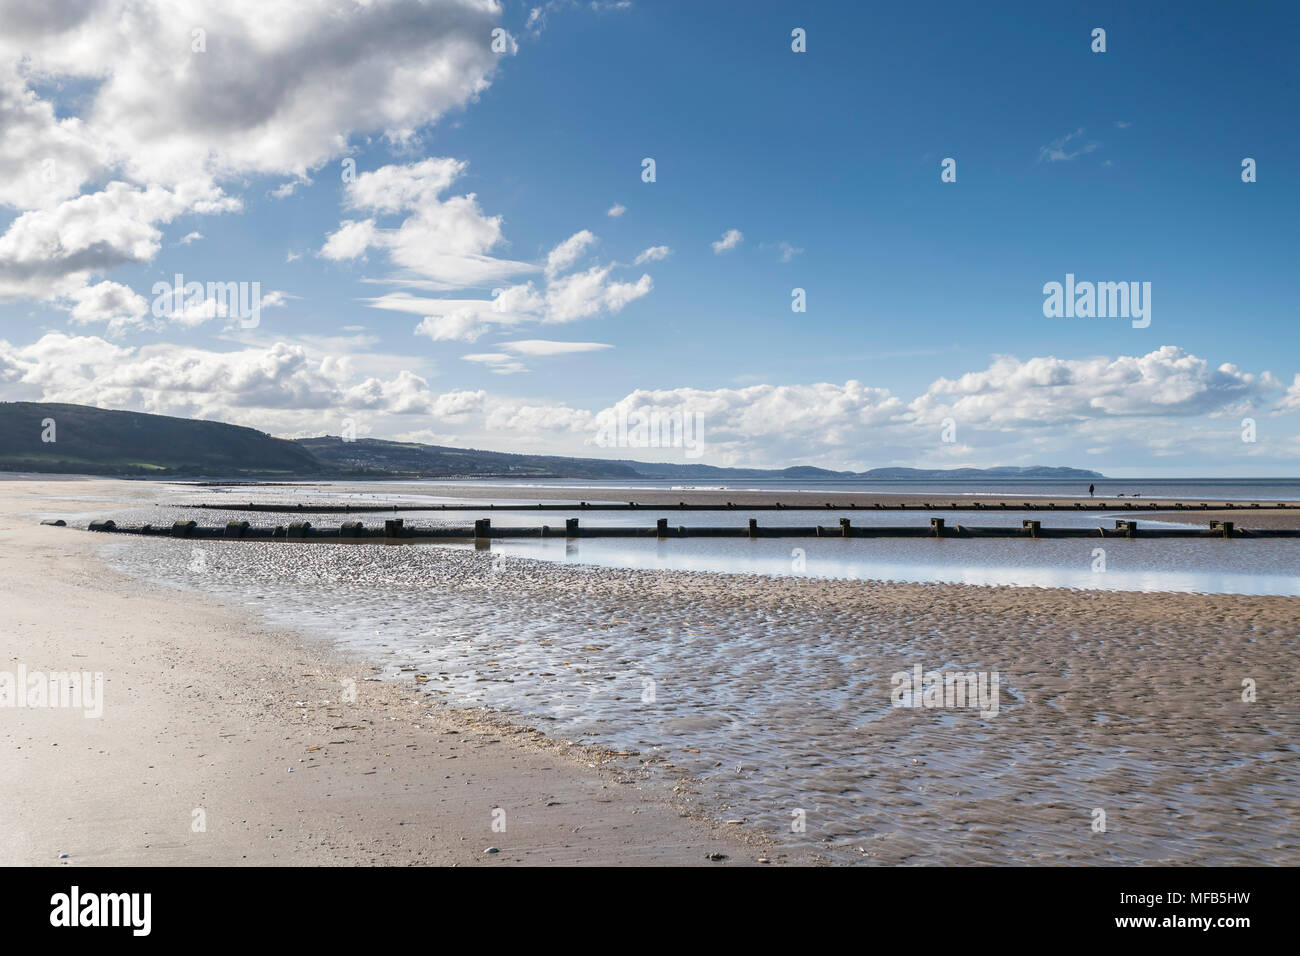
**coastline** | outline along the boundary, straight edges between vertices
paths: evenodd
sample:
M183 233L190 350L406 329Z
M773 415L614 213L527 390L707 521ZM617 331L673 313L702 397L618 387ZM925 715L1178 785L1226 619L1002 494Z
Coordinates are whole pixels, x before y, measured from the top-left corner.
M768 845L761 834L709 822L648 787L595 748L569 747L495 717L468 711L431 713L427 702L396 683L358 680L356 702L341 700L342 681L359 677L359 663L321 639L253 624L236 608L204 597L158 591L104 567L92 536L38 525L27 512L94 510L146 484L91 479L0 481L0 573L4 604L0 669L102 671L106 702L99 720L67 708L0 708L0 865L452 865L507 864L699 865L820 862L818 857ZM506 832L492 831L492 810L506 809ZM204 831L195 833L196 810L203 810Z

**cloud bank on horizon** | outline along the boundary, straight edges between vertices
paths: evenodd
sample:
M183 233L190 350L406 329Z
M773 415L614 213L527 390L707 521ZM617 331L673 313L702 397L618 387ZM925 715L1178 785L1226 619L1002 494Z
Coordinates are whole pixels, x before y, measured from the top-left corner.
M1300 382L1281 263L1294 248L1278 192L1291 132L1233 119L1252 177L1204 151L1186 157L1208 222L1182 222L1159 185L1164 116L1106 115L1109 97L1163 64L1125 62L1147 38L1115 10L1109 51L1098 55L1068 18L1017 27L1052 43L984 73L995 100L1054 56L1067 86L1104 86L1090 99L1061 106L1064 90L1021 91L1020 118L980 132L959 119L970 91L929 109L867 104L873 129L849 130L831 120L855 95L843 73L876 68L906 85L908 66L864 66L830 18L763 10L752 14L622 2L505 4L490 0L325 0L307 5L241 0L0 0L0 399L69 402L229 421L288 437L338 433L346 419L364 436L560 454L681 461L680 448L600 447L594 438L627 415L697 416L711 465L848 467L1065 464L1117 473L1282 474L1300 457ZM1070 213L1095 209L1109 195L1127 222L1163 214L1169 225L1125 238ZM1045 285L1096 280L1065 320L1043 309ZM1146 282L1147 326L1104 307ZM1269 24L1217 41L1240 46L1241 84ZM967 57L928 82L943 84L995 54L974 41ZM900 11L895 28L926 61L924 25ZM905 145L881 160L853 148L865 136ZM731 56L765 74L739 88ZM672 55L682 77L637 72ZM1227 252L1244 235L1268 251ZM702 123L726 104L729 124ZM259 309L238 298L255 286Z

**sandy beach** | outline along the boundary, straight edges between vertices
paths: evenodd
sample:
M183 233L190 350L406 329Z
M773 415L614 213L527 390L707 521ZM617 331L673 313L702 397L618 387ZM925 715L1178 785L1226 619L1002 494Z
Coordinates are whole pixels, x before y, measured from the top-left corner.
M382 603L399 619L436 620L454 603L477 630L413 664L410 640L372 661L315 632L258 625L258 614L197 592L165 589L105 568L99 552L110 537L36 525L36 517L150 504L164 497L161 484L93 481L0 481L0 566L5 584L5 665L105 672L105 717L55 710L5 711L3 863L84 863L710 863L708 854L725 854L727 863L1050 864L1300 863L1294 741L1300 726L1300 598L921 584L582 567L434 548L205 542L205 587L331 610ZM890 674L917 664L1001 673L997 716L890 707ZM598 736L630 740L625 749L577 747L525 720L456 703L495 687L521 707L542 692L592 716ZM631 708L624 689L654 672L675 708L658 718ZM172 570L190 558L186 541L148 542L155 567ZM791 807L807 813L807 831L789 832ZM506 809L507 833L491 831L493 809ZM206 810L207 832L190 832L194 809ZM360 689L355 704L339 694L348 679Z
M329 865L622 864L721 865L814 861L814 857L766 847L760 837L694 819L663 794L647 792L606 753L569 747L480 713L430 715L426 702L399 685L365 680L369 670L310 636L258 627L240 610L188 595L182 599L106 570L97 556L95 537L67 529L42 527L25 513L76 513L151 491L140 483L93 480L0 480L0 670L103 672L106 704L98 720L71 709L0 708L0 865ZM495 808L506 810L506 832L492 831ZM356 702L343 700L343 681L356 680ZM203 810L205 831L195 832L195 810Z

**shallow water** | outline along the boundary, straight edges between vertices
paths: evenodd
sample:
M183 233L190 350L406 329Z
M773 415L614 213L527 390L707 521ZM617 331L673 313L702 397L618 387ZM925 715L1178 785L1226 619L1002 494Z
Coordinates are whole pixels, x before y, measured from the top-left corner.
M538 538L492 539L492 554L607 567L894 581L1070 588L1111 591L1159 591L1300 596L1300 538L1240 540L1200 539L1018 539L843 538L832 535L824 538ZM565 517L577 515L583 527L652 527L661 516L672 526L744 527L751 516L763 527L822 525L837 531L840 517L849 518L855 526L929 526L930 513L863 510L687 512L650 508L621 512L504 512L485 509L461 512L421 511L400 513L407 526L466 528L480 518L490 518L493 527L562 528ZM1001 509L987 512L936 513L951 525L1020 527L1023 519L1041 520L1044 527L1109 528L1126 513L1088 514ZM169 508L104 511L119 522L167 524L180 517L207 525L220 525L229 520L250 520L259 524L282 524L299 516ZM302 515L317 526L330 527L350 519L381 528L385 513ZM293 489L293 500L340 499L335 490ZM1138 520L1138 527L1200 527L1175 521ZM468 541L415 547L476 547ZM438 499L454 505L464 499Z

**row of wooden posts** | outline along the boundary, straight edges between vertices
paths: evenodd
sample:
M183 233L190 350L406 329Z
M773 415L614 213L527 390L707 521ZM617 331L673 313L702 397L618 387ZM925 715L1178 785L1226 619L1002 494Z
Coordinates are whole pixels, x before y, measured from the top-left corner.
M1038 520L1024 519L1020 528L945 524L945 519L936 517L926 526L887 526L853 525L849 518L841 518L837 526L759 526L757 519L749 518L746 526L716 527L669 526L667 518L659 518L654 527L580 526L578 518L567 518L563 527L493 527L489 518L476 519L472 527L421 527L405 525L403 519L386 519L383 528L366 526L355 521L328 528L301 521L279 526L254 526L246 521L231 521L223 526L200 526L194 521L177 521L172 524L120 526L111 520L92 521L90 531L200 539L273 540L344 540L472 539L557 537L574 538L624 538L747 537L751 538L834 537L1034 538L1237 538L1300 537L1300 529L1236 529L1231 521L1212 521L1209 528L1138 528L1137 521L1115 520L1113 528L1043 528Z

